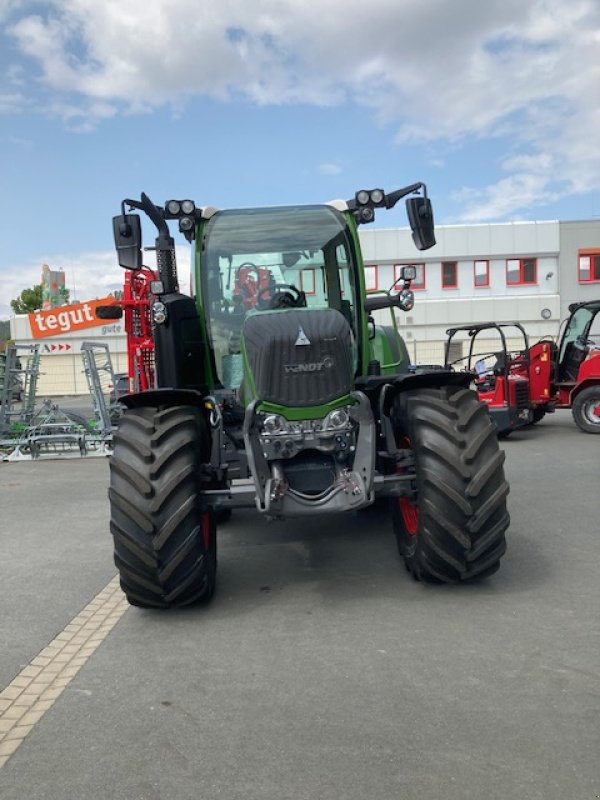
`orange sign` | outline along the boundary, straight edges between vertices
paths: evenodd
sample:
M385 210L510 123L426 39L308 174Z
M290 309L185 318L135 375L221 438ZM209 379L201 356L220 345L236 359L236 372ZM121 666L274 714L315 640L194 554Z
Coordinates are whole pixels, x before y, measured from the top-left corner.
M113 298L109 297L101 299L59 307L51 310L34 312L29 314L29 322L33 338L41 338L59 335L95 326L106 324L106 320L96 318L95 311L98 306L113 305L118 302Z

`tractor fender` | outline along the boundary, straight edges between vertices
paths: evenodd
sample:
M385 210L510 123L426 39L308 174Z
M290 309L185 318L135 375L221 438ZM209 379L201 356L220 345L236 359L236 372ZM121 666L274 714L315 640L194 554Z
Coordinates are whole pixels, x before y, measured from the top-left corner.
M474 376L470 373L441 369L428 369L424 371L409 372L397 376L387 384L382 403L382 412L388 417L395 398L405 391L424 388L442 388L446 386L453 386L457 388L469 388Z
M168 388L160 388L139 392L130 393L119 398L119 402L123 404L127 409L131 409L143 407L167 407L185 405L195 406L204 409L205 407L205 396L199 391L191 389L176 389Z

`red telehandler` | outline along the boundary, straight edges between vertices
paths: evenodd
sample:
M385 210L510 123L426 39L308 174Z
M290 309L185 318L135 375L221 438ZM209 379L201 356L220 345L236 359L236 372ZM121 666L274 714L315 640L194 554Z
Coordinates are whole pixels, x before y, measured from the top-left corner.
M573 303L569 307L570 316L565 322L558 346L552 339L544 338L531 346L524 328L518 323L488 323L459 326L447 330L445 365L452 367L465 360L465 370L472 372L480 400L486 403L501 436L507 436L516 428L535 423L558 408L571 408L575 423L586 433L600 433L600 300ZM450 360L451 344L459 332L466 333L470 339L468 355L455 360ZM491 331L497 335L502 349L492 352L481 352L476 343L477 338L488 339ZM507 328L514 338L516 330L524 345L522 349L511 351L507 345Z

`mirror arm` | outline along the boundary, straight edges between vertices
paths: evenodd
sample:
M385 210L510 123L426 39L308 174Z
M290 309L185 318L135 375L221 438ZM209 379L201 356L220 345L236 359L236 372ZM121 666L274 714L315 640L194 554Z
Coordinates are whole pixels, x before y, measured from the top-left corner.
M398 201L407 195L415 193L422 189L423 189L423 196L427 197L426 187L424 183L420 182L408 186L385 195L385 205L386 209L390 209L394 207Z
M388 294L379 294L379 295L365 296L364 306L365 310L370 313L376 310L393 307L395 303L395 298Z
M178 291L178 286L174 240L171 235L162 209L156 206L143 191L140 200L125 199L122 203L122 208L124 212L125 205L143 211L157 228L158 234L156 238L156 258L159 275L163 285L165 295Z

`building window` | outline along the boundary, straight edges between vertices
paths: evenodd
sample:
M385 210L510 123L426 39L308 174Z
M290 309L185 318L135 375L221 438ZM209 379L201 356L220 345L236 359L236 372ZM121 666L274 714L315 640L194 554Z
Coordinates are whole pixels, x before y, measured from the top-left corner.
M594 249L579 252L578 271L579 283L600 282L600 249Z
M306 295L316 295L315 273L315 269L302 269L300 272L300 289L305 292Z
M442 270L442 288L458 288L457 266L457 262L455 261L442 262L441 268Z
M407 266L414 266L416 270L416 277L411 283L411 288L413 289L420 290L425 289L426 284L425 279L425 264L423 263L418 264L404 263L394 265L394 281L400 280L400 272L402 267Z
M507 285L512 285L537 284L537 260L533 258L527 258L525 259L508 259L506 262L506 279Z
M489 260L476 260L474 263L474 287L490 287L490 281Z
M378 267L375 265L365 265L364 269L365 279L365 287L366 291L373 291L378 289Z

